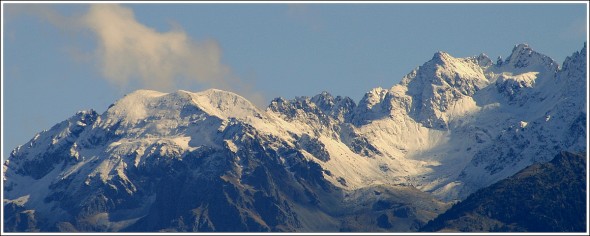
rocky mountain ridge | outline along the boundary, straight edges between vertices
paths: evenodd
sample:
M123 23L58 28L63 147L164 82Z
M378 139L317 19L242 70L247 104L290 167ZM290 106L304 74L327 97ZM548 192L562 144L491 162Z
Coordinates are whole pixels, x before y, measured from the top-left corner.
M586 152L587 87L586 46L566 59L562 67L550 58L535 51L525 43L515 46L507 60L494 63L484 54L466 58L457 58L439 51L425 64L416 68L390 89L376 88L366 94L358 104L348 97L333 96L326 92L311 97L275 98L264 112L237 94L213 89L195 93L181 90L173 93L139 90L127 95L112 105L101 115L91 110L81 112L34 137L31 141L15 149L4 165L4 206L14 219L11 230L80 231L414 231L449 207L449 201L461 200L478 190L514 174L533 163L546 162L562 150Z

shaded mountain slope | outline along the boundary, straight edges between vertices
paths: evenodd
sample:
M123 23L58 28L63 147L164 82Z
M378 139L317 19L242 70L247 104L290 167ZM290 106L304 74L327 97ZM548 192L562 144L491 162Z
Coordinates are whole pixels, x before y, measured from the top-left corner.
M586 208L587 175L585 154L575 154L567 152L563 152L547 163L532 165L512 176L488 187L479 190L463 201L458 203L422 228L421 231L460 231L464 232L485 231L515 231L538 232L585 232L587 227Z

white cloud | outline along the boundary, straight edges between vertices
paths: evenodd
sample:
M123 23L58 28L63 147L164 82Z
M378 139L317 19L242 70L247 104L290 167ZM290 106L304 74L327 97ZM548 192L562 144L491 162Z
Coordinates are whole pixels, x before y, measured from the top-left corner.
M105 77L117 84L124 85L132 79L139 78L146 86L167 90L173 87L176 79L194 80L214 87L229 88L226 78L230 76L230 68L221 63L221 49L215 41L196 42L191 40L184 31L177 29L164 33L160 33L138 22L131 10L118 5L106 4L98 4L92 6L83 19L84 23L98 35L99 43L98 54L102 60L102 70Z
M115 85L124 88L135 82L139 82L144 88L166 91L178 89L178 85L196 83L204 87L215 88L237 92L261 107L264 102L262 94L254 91L252 85L244 82L232 73L231 68L221 62L222 51L218 43L214 40L196 41L190 38L182 28L177 25L167 32L159 32L137 21L132 9L116 4L93 4L84 15L70 17L61 15L52 8L42 5L32 5L28 4L13 8L15 12L22 11L36 15L61 29L90 30L96 35L98 45L93 55L98 61L99 68L105 78ZM69 54L82 55L79 51L73 50Z

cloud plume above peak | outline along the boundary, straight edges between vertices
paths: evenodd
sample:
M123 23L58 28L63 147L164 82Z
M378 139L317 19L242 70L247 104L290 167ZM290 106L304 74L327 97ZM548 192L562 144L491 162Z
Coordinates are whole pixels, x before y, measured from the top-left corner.
M184 31L177 29L161 33L138 22L135 18L132 10L118 5L110 4L97 4L91 6L90 10L83 18L83 23L98 35L99 42L98 55L101 59L102 71L105 77L115 84L126 85L130 80L139 79L146 87L168 90L174 88L175 79L192 80L211 86L226 89L230 86L226 80L231 76L229 67L221 63L221 49L215 41L196 42L190 39Z
M137 21L132 9L116 4L92 4L86 13L70 17L61 15L49 7L38 5L20 5L19 9L13 9L14 13L20 11L39 16L60 29L89 30L96 36L98 45L94 54L98 61L99 69L104 77L112 84L122 88L138 85L142 87L162 91L169 91L184 88L179 86L189 85L195 83L204 88L215 88L232 91L241 94L259 106L263 106L264 99L261 93L255 92L252 86L233 74L230 67L221 62L222 51L218 43L214 40L195 41L180 27L175 27L167 32L160 32Z

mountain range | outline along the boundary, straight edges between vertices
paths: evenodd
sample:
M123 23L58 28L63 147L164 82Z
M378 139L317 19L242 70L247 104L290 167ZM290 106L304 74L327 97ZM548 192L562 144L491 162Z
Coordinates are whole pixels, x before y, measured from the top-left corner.
M134 232L179 231L221 231L228 232L261 231L333 232L340 231L403 231L459 229L455 226L441 227L447 218L436 218L462 215L457 209L474 211L461 205L488 187L496 186L529 166L548 162L561 153L587 153L587 77L586 44L561 64L523 44L515 46L507 58L494 61L484 54L465 58L456 58L444 52L436 52L431 59L402 78L401 82L388 89L376 88L366 93L358 103L347 97L333 96L326 91L312 97L275 98L266 109L260 109L236 93L213 89L195 93L181 90L171 93L146 90L135 91L116 101L102 115L93 110L81 111L50 128L37 134L28 142L14 149L3 165L4 231L56 231L79 232L111 231ZM563 169L581 165L557 165L545 171L545 175L561 176ZM494 229L531 230L525 226L506 226L498 223ZM578 228L557 227L546 230L578 230ZM503 187L514 192L520 189ZM450 208L454 213L443 213Z

